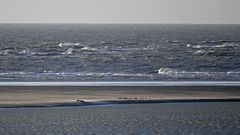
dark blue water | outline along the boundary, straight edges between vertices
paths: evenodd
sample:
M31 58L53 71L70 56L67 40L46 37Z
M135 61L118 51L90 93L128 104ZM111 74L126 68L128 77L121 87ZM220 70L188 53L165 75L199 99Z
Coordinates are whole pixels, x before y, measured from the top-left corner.
M0 109L0 134L5 135L10 135L43 134L53 134L62 135L66 134L70 135L87 134L95 134L99 135L110 134L152 135L192 135L190 134L199 135L239 135L240 129L240 102L231 102L227 103L222 102L220 103L178 103L156 104L139 104L123 105L99 106L55 108L22 108Z
M13 24L0 24L0 81L98 81L154 81L177 80L191 80L198 81L203 80L208 81L213 80L217 81L219 80L230 81L240 80L240 25L144 25L96 24Z

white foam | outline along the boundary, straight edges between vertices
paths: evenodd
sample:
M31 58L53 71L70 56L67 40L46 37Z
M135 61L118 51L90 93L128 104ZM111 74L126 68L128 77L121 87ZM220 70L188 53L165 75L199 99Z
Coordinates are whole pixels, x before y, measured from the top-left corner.
M72 54L74 50L73 48L69 48L68 50L62 53L63 54Z
M158 74L164 75L167 74L176 73L177 71L170 68L161 68L158 70Z
M235 47L239 46L239 44L231 43L223 43L225 44L213 45L204 44L198 45L192 45L188 44L185 46L190 47L195 49L206 48L218 48L231 47Z
M24 72L20 71L18 72L6 72L0 73L0 75L23 75L32 74L36 74L33 72Z
M86 47L88 46L82 48L79 50L91 51L95 51L96 49L97 48Z
M222 48L228 46L225 44L221 45L217 45L212 47L218 48Z
M73 43L69 42L66 42L58 44L59 47L69 47L80 46L80 43Z
M26 54L30 53L30 50L29 49L25 49L19 52L21 54Z
M193 53L195 54L203 54L207 53L203 50L199 50L195 52Z
M204 47L208 47L205 45L195 45L193 46L192 47L192 48L199 49Z
M188 77L193 76L209 76L224 75L238 75L236 74L240 75L240 71L235 71L221 72L205 71L180 71L175 69L169 68L161 68L158 70L158 74L161 75L176 76L176 77L179 76L184 76Z
M8 49L7 50L1 51L0 54L3 55L7 55L11 52L13 51Z

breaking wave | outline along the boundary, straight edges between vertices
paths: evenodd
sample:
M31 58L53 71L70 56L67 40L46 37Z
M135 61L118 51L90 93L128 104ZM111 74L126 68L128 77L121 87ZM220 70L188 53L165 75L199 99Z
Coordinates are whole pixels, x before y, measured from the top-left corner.
M184 77L190 76L188 77L200 75L201 77L201 75L204 76L217 76L222 75L220 76L225 76L227 77L229 75L238 75L238 76L240 75L240 71L233 71L221 72L205 71L206 72L198 71L180 71L176 69L168 68L161 68L158 70L158 74L161 75L177 76L186 76Z
M83 77L89 77L93 79L96 78L94 79L101 77L110 77L108 78L117 77L151 77L154 75L148 74L144 74L138 73L134 74L122 73L117 73L103 72L105 73L97 72L58 72L46 71L46 70L44 71L39 73L33 72L16 72L0 73L0 79L7 79L5 78L14 79L12 80L22 78L20 79L24 79L22 80L27 79L25 80L29 79L40 80L45 78L62 79L72 78L72 77L80 79Z
M96 51L98 49L86 46L82 48L79 50L90 51Z
M73 48L69 48L69 49L62 53L63 54L72 54L74 50Z
M225 48L236 47L240 47L240 44L236 43L226 43L222 44L218 44L216 45L208 44L203 44L195 45L187 44L186 46L189 48L197 49L204 48Z
M70 48L77 47L85 47L80 43L76 43L66 42L62 42L64 43L59 43L58 46L60 47L67 48L72 47Z

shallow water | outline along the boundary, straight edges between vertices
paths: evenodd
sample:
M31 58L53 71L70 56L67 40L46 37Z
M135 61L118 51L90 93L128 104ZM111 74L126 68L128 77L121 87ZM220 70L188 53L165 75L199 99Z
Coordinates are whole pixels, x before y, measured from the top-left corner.
M168 135L183 134L194 134L198 135L207 134L238 134L240 131L240 103L238 102L226 103L223 102L219 103L177 103L155 104L122 105L106 106L77 107L55 108L44 108L22 109L0 109L0 134L164 134Z
M0 24L0 81L102 81L154 81L177 80L216 80L233 81L240 80L240 25L143 25L83 24Z

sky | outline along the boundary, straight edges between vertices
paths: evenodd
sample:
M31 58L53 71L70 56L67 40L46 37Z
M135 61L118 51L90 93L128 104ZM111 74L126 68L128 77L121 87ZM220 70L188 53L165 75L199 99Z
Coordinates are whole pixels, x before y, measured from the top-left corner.
M240 24L240 0L0 0L0 23L173 23L213 24Z

